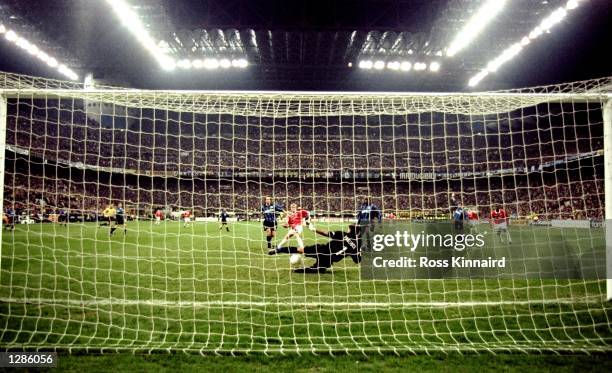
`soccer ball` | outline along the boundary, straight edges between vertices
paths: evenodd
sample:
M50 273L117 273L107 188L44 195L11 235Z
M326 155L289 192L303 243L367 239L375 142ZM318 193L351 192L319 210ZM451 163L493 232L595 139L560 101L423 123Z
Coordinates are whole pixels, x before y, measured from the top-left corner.
M303 263L303 256L300 254L292 254L290 257L290 262L291 266L301 266Z

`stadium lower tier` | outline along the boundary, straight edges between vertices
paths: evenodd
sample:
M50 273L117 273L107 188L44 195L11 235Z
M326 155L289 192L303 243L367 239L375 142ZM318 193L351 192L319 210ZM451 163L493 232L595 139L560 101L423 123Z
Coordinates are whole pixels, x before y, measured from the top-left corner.
M412 181L380 178L373 180L342 179L264 178L229 179L212 176L208 178L164 178L105 172L63 166L13 153L7 153L4 196L5 204L13 204L16 209L30 213L53 213L60 208L90 214L100 213L110 202L126 204L134 215L150 216L155 208L191 209L198 216L215 215L222 209L244 216L258 212L263 198L271 195L281 206L295 201L304 208L322 215L352 215L366 196L386 212L400 216L408 212L414 216L448 216L452 204L450 196L486 216L493 205L503 204L510 215L524 217L534 213L544 219L563 218L602 219L604 202L603 166L597 162L573 168L571 163L551 171L491 176L491 177Z

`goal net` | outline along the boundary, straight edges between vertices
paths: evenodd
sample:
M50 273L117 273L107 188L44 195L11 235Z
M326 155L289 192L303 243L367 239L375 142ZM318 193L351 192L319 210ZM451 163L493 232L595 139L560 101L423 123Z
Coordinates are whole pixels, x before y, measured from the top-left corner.
M125 350L140 351L172 350L225 353L250 352L311 352L560 351L611 351L612 334L605 276L585 274L577 265L602 263L595 252L605 247L605 190L611 186L604 166L610 115L612 78L510 91L464 94L149 91L99 87L0 73L0 153L3 218L0 282L0 345L9 349ZM368 279L358 252L368 250L376 228L392 225L425 233L430 226L458 229L454 217L458 206L464 208L465 229L483 235L484 247L463 252L495 259L507 257L506 269L495 268L492 277L475 270L404 278L385 277L385 271ZM328 266L321 257L307 255L292 266L288 256L301 244L293 237L270 256L288 230L279 210L276 225L264 222L265 198L287 214L292 204L309 212L311 225L302 232L305 247L331 248L330 238L314 231L348 231L366 205L381 214L368 223L370 236L348 255L337 255ZM497 206L506 211L507 233L495 228ZM293 270L312 266L319 259L318 273L297 273ZM573 271L550 275L562 263Z

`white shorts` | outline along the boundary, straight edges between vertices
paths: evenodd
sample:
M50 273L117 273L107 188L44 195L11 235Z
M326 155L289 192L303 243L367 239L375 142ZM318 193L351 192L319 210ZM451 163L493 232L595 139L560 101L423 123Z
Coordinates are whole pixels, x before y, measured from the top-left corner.
M290 228L289 233L294 234L296 234L301 235L303 231L303 226L301 225L299 225L293 228Z
M497 231L506 230L507 230L507 222L504 222L496 224L493 225L493 229Z
M160 221L161 219L161 217L157 216L155 218L156 221Z
M185 217L184 220L185 223L191 222L191 218L189 217Z
M474 226L478 225L479 223L479 221L477 220L469 220L469 225Z

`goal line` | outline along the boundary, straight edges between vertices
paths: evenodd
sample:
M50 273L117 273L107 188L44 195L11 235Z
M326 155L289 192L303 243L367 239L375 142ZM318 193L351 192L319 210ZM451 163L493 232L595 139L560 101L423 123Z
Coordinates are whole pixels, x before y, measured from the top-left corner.
M603 301L602 296L588 296L590 297L551 299L507 301L447 302L338 302L293 302L284 300L276 302L248 301L171 301L160 299L140 299L134 300L115 298L101 298L86 300L65 299L0 297L0 302L7 303L15 303L45 305L96 306L108 305L131 306L191 307L195 308L216 307L281 307L285 308L298 307L325 307L336 308L349 307L372 308L442 308L465 307L512 306L520 306L540 304L597 304Z

